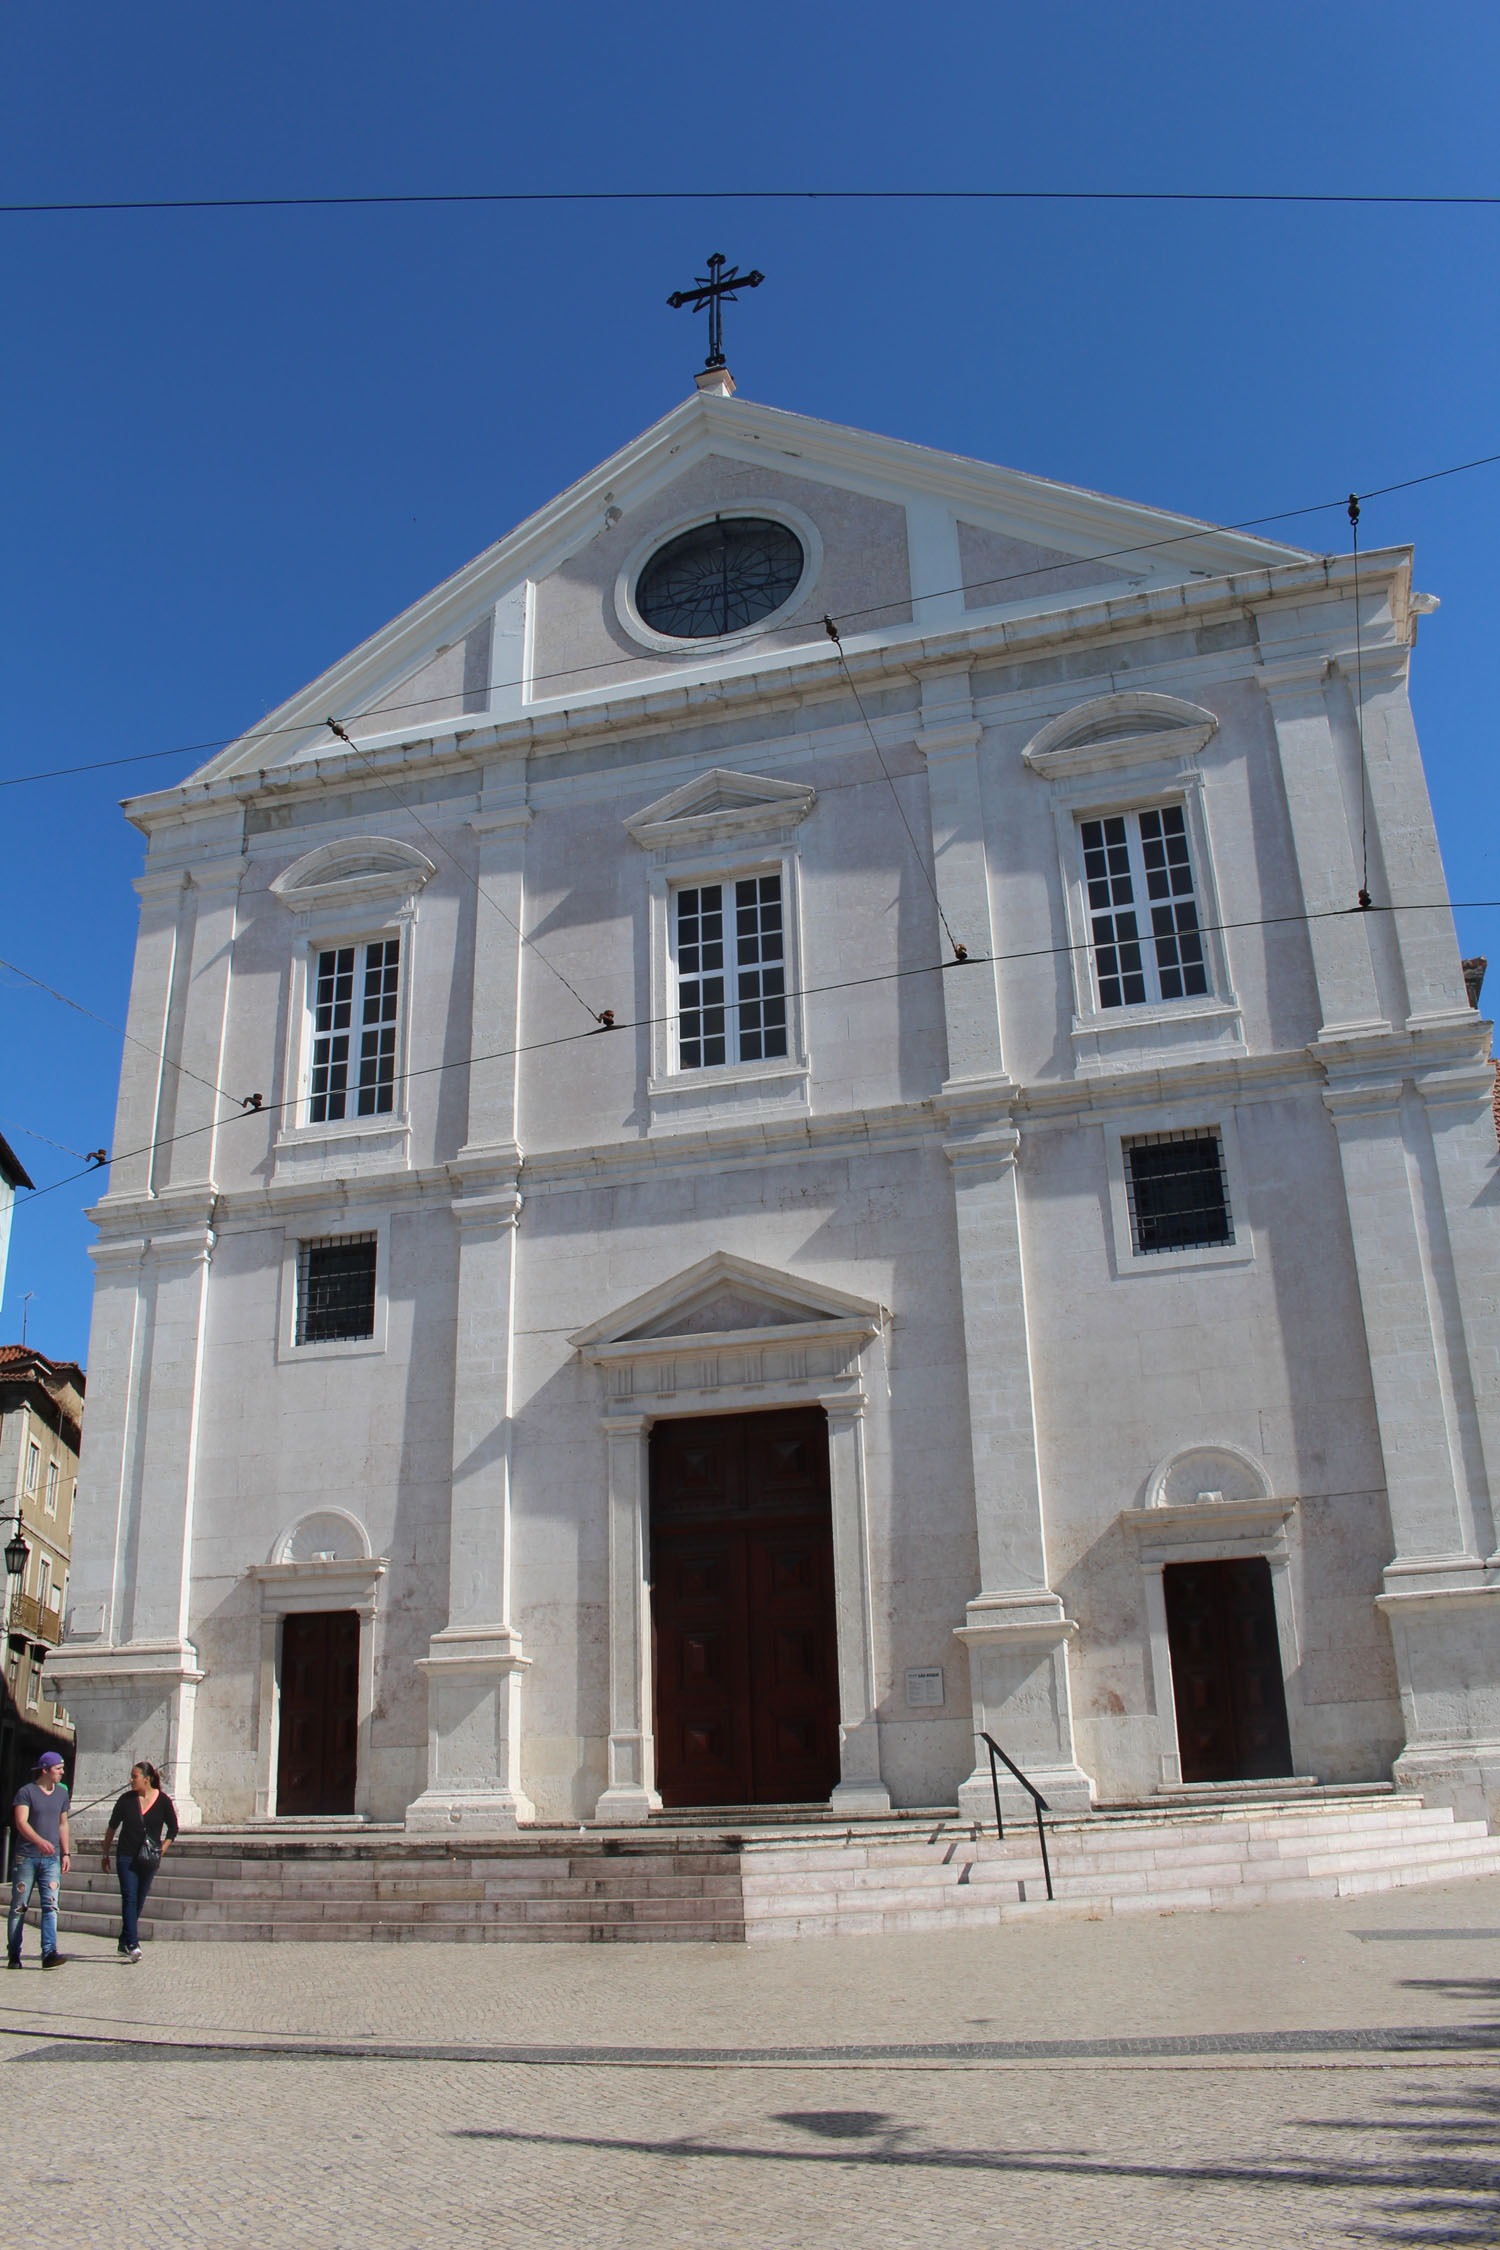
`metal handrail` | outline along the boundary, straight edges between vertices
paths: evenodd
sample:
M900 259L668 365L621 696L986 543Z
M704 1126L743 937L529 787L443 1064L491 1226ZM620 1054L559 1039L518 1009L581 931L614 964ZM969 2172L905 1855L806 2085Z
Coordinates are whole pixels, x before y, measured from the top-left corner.
M998 1780L997 1758L1032 1797L1035 1809L1036 1824L1048 1901L1055 1901L1042 1813L1051 1809L1041 1793L988 1732L980 1730L978 1737L986 1745L989 1756L998 1840L1004 1840L1003 1818Z

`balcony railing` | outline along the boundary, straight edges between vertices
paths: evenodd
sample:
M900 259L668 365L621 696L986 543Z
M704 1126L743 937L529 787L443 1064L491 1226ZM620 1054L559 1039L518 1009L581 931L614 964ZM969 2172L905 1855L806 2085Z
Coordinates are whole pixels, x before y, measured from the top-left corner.
M39 1598L20 1593L12 1593L10 1606L9 1630L12 1634L54 1646L61 1640L61 1610L50 1604L44 1607Z

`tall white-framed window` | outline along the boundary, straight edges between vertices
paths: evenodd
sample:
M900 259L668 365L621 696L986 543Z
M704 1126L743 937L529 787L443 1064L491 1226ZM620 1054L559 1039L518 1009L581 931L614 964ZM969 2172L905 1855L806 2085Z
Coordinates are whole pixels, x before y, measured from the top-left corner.
M401 1002L402 943L399 935L387 935L365 943L316 947L309 968L310 1035L307 1120L315 1124L391 1114L395 1108Z
M677 986L677 1062L682 1071L776 1060L788 1055L786 950L782 877L778 870L721 881L679 886L672 894L673 960Z
M37 1599L41 1608L46 1609L52 1605L52 1567L50 1557L42 1556L39 1563Z
M652 1122L756 1109L761 1114L806 1106L810 1069L801 989L803 982L799 830L818 800L810 783L715 768L686 782L626 821L626 829L650 859L645 898L651 1004L646 1091Z
M55 1516L57 1512L60 1466L55 1458L48 1463L45 1483L44 1504L47 1514Z
M320 1168L324 1141L331 1136L359 1142L350 1160L387 1165L407 1159L406 1079L412 1013L411 994L419 894L433 874L433 864L416 848L397 839L366 834L319 845L270 880L270 891L294 919L297 934L291 947L284 1076L288 1105L276 1143L276 1172Z
M36 1439L28 1439L26 1452L24 1478L24 1488L26 1496L35 1496L38 1486L40 1463L40 1448Z
M1205 996L1209 988L1184 805L1168 804L1079 819L1078 830L1087 898L1096 1002L1103 1009Z
M1209 829L1207 792L1200 759L1219 725L1215 713L1179 698L1145 690L1096 697L1049 720L1024 748L1024 762L1049 789L1057 842L1069 943L1065 975L1073 989L1072 1045L1077 1069L1086 1074L1151 1063L1166 1056L1184 1060L1245 1052L1243 1023L1230 978Z

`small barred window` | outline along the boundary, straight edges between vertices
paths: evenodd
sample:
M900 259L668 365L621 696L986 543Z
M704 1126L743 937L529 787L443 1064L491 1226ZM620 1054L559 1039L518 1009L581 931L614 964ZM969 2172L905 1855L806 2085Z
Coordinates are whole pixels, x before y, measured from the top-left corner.
M1217 1131L1150 1134L1131 1137L1123 1145L1133 1251L1138 1257L1189 1248L1231 1244L1235 1241L1221 1139Z
M304 1240L298 1246L297 1277L296 1340L298 1344L373 1338L375 1330L377 1236L367 1234Z

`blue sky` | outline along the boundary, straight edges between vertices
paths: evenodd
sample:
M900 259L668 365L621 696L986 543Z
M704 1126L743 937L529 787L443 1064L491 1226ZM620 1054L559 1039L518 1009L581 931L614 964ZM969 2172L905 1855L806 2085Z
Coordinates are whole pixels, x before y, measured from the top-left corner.
M0 44L0 200L513 189L681 191L693 201L458 209L0 217L10 337L0 368L6 450L1 777L230 737L677 401L703 355L699 322L663 303L718 248L769 278L729 319L730 356L744 396L1227 522L1370 488L1499 449L1497 211L703 201L706 190L1025 187L1500 193L1493 118L1500 12L1488 5L1188 5L789 6L524 9L457 0L264 3L256 9L81 4L8 13ZM1490 707L1499 467L1368 504L1365 543L1415 542L1418 584L1444 603L1423 625L1413 690L1453 895L1499 897ZM117 800L182 777L200 760L186 755L1 791L0 953L118 1025L126 1007L141 845ZM112 1137L119 1036L0 971L0 1125L41 1187ZM84 1354L91 1287L82 1185L17 1212L0 1340L17 1338L28 1290L31 1340L57 1355ZM1463 949L1500 958L1500 915L1461 914ZM1316 548L1347 544L1334 512L1284 529Z

